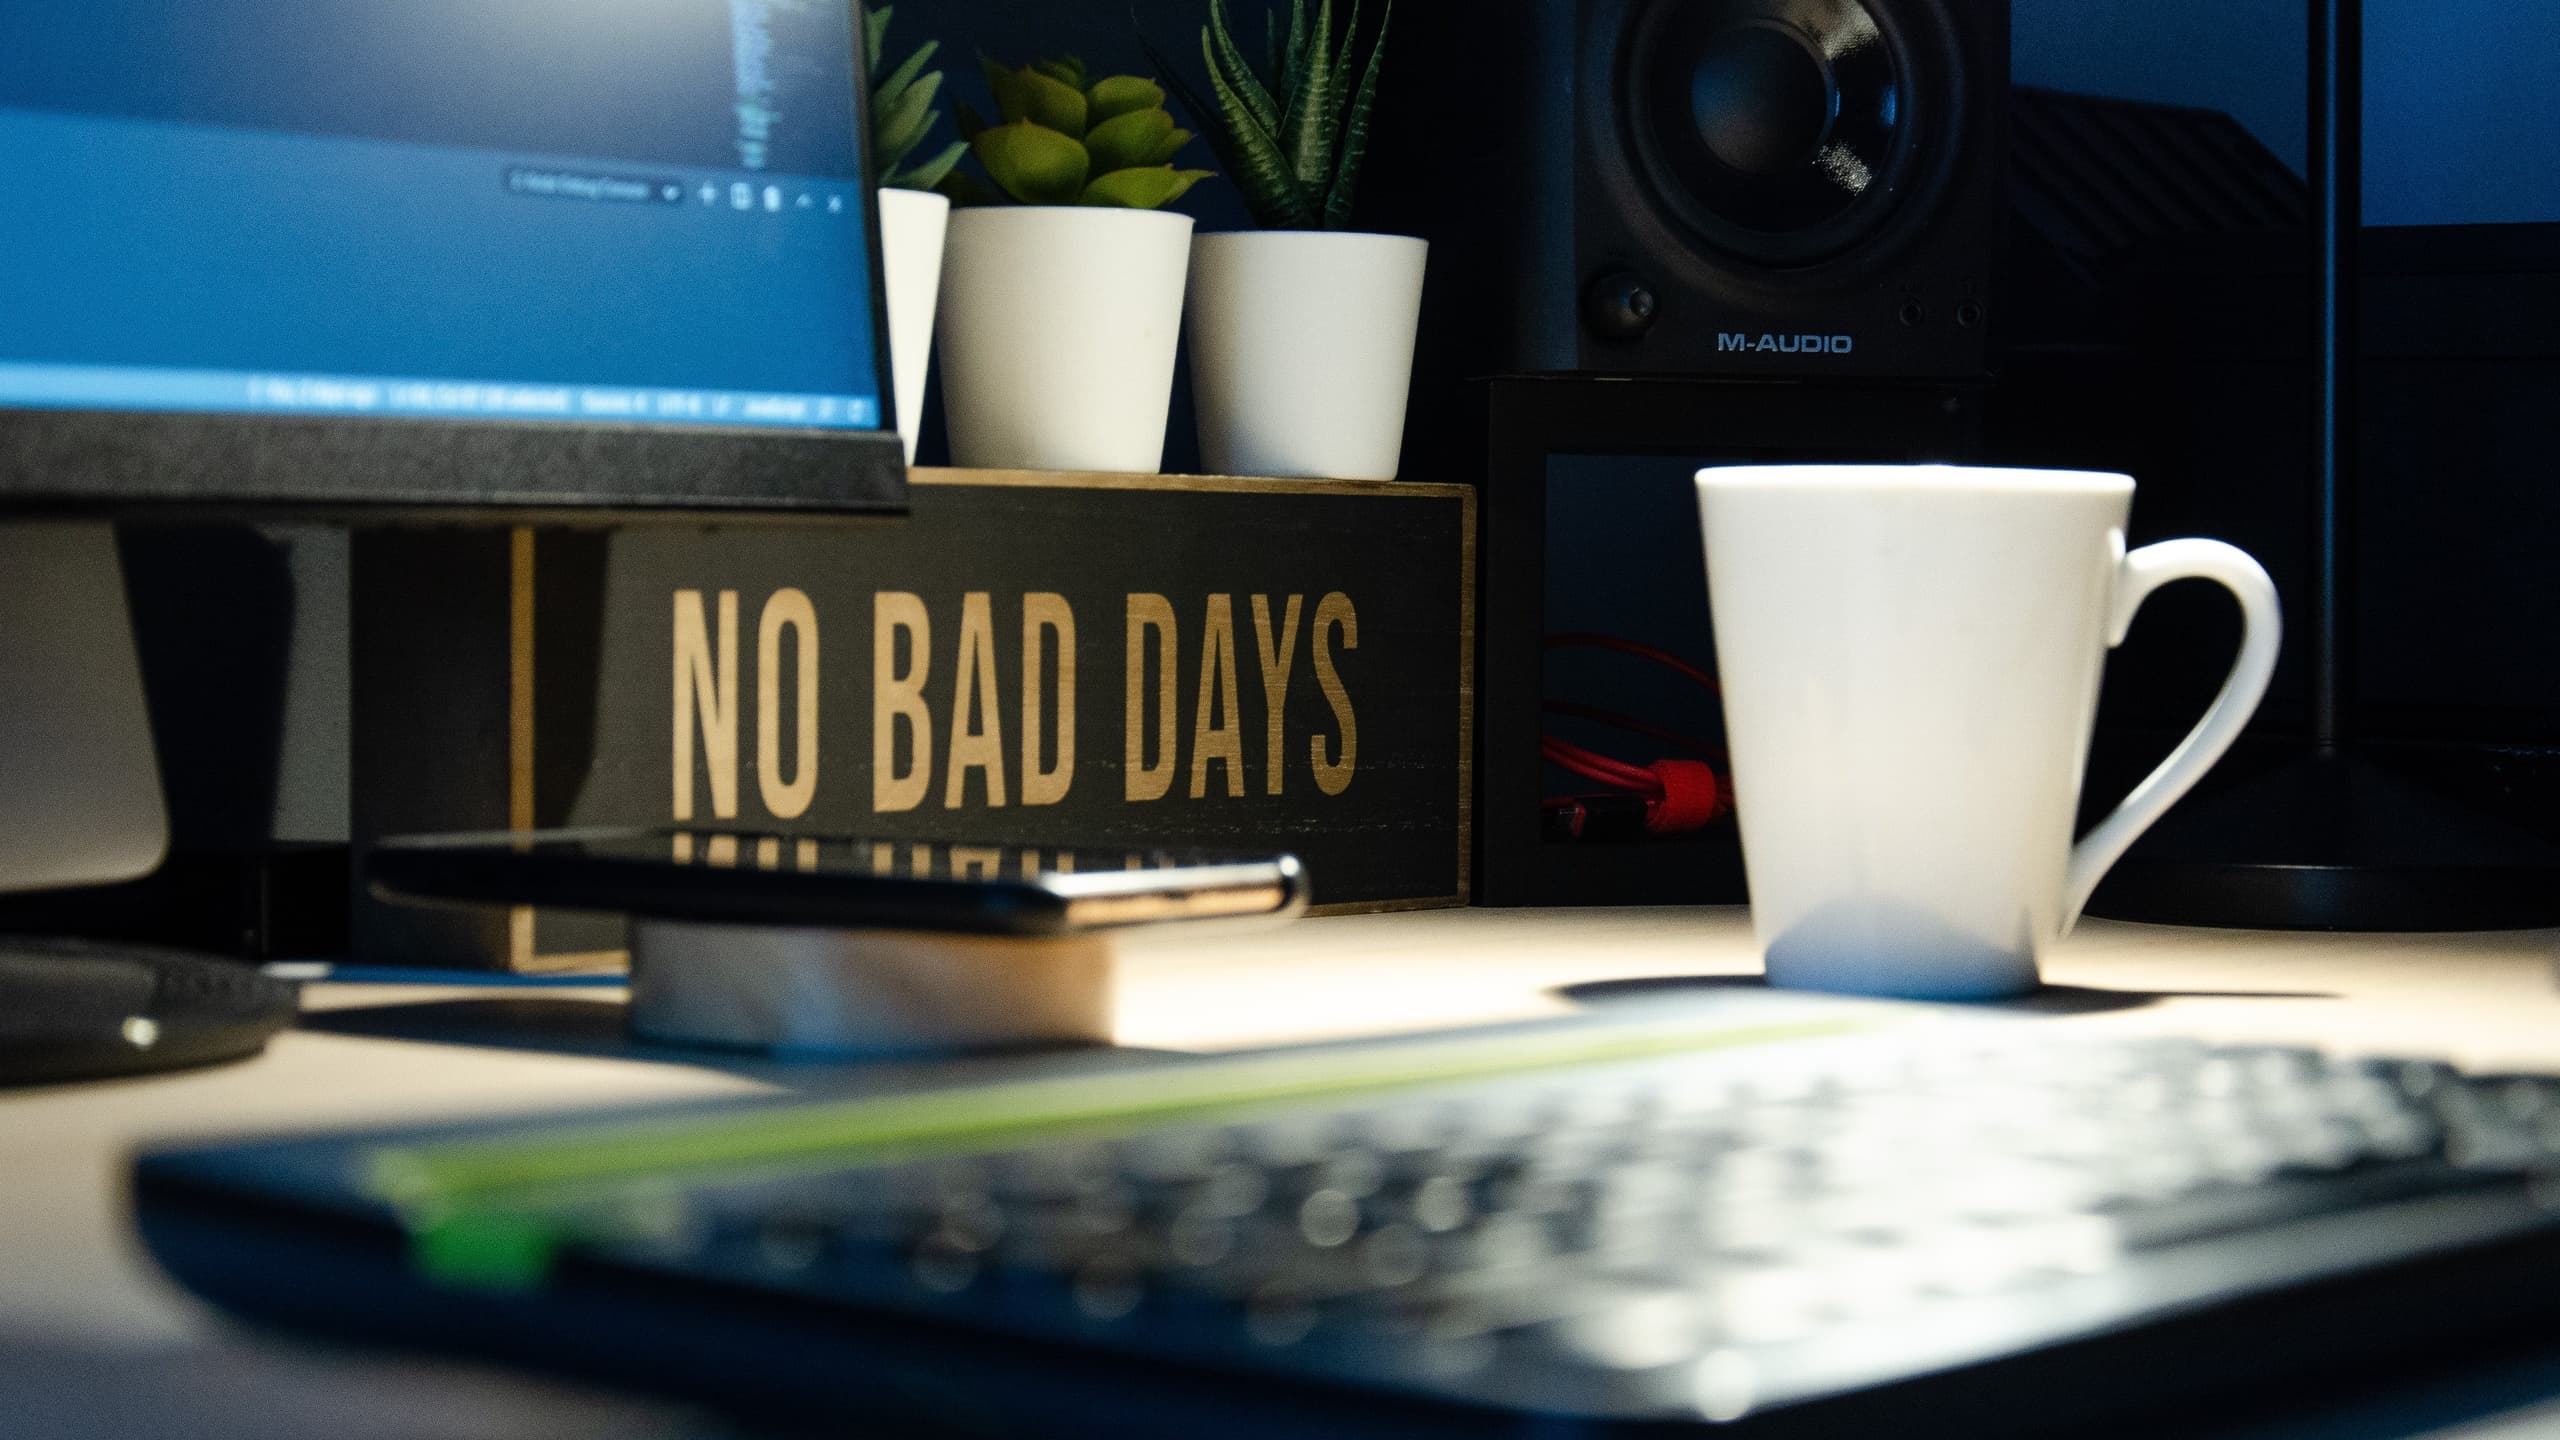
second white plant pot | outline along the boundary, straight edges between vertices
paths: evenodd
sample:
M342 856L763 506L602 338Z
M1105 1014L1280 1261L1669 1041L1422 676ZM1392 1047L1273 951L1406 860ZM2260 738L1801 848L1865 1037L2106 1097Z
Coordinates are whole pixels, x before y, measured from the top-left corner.
M993 207L960 209L950 218L938 332L938 353L954 464L974 468L1155 472L1161 468L1190 251L1191 218L1164 212L1085 207Z
M1398 474L1427 252L1422 239L1374 234L1272 231L1203 235L1194 240L1188 318L1193 385L1204 464L1211 472L1250 476L1387 480Z
M879 218L897 427L904 440L908 464L915 461L934 330L950 201L940 194L885 187L879 191Z

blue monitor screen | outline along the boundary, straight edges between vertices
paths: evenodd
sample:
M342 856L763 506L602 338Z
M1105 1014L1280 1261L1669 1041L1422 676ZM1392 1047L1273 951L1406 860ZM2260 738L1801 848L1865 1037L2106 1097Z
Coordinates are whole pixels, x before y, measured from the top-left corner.
M84 0L0 8L0 407L430 417L870 430L882 424L850 0Z

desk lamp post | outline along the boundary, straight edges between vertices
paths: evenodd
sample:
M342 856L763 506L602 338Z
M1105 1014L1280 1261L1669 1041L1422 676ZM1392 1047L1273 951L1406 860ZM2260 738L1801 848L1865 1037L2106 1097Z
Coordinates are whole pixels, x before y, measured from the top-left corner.
M2313 323L2310 343L2315 522L2310 620L2311 714L2307 747L2291 748L2277 764L2208 787L2180 806L2120 864L2089 909L2122 919L2253 928L2424 931L2560 926L2560 846L2477 811L2378 762L2355 742L2348 714L2352 653L2348 582L2357 440L2359 242L2361 225L2361 0L2310 0L2309 133Z

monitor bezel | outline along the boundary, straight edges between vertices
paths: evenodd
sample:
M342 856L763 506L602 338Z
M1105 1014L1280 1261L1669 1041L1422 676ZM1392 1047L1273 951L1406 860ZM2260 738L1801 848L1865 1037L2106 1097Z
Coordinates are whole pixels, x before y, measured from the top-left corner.
M438 522L488 516L553 524L862 517L903 514L907 507L906 469L889 341L878 177L870 130L869 70L859 5L850 3L854 142L860 165L871 310L871 346L882 424L863 430L363 416L0 407L0 514L152 519L293 518L379 523ZM344 483L350 472L371 476L360 491Z

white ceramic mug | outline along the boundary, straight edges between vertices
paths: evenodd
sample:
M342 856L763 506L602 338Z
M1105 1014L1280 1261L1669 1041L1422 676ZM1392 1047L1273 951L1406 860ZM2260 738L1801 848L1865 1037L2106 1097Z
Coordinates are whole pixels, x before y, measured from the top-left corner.
M2264 695L2280 643L2279 600L2264 570L2240 549L2191 538L2125 551L2134 481L2122 475L1929 466L1811 465L1710 468L1697 475L1716 644L1755 930L1773 985L1927 999L1989 999L2035 988L2041 951L2069 930L2105 870L2226 751ZM2246 630L2232 674L2200 724L2122 806L2075 846L2072 833L2106 652L2123 640L2137 607L2160 585L2186 577L2215 580L2239 598Z

